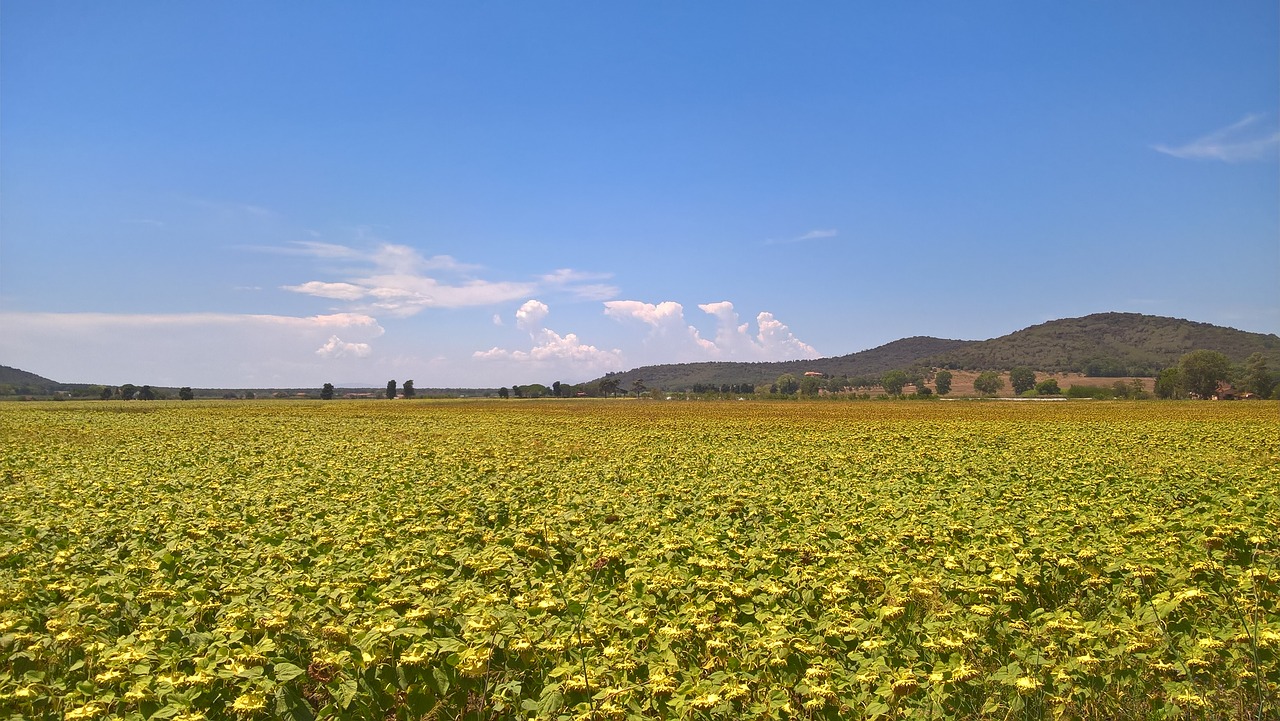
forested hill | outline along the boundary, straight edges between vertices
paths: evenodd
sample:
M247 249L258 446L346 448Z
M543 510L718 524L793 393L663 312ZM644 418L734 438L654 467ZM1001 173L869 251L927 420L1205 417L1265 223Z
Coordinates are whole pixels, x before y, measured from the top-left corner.
M0 365L0 386L8 386L14 388L27 388L33 393L49 393L64 386L60 383L27 371L7 366Z
M618 380L622 388L630 388L637 379L650 388L675 389L690 388L696 385L735 385L739 384L768 385L784 372L799 375L813 370L830 376L877 377L886 371L915 365L920 359L964 348L976 342L917 336L898 340L872 349L842 356L807 360L750 363L736 362L707 362L645 366L607 376Z
M783 373L821 372L829 376L876 377L889 370L919 366L979 370L1007 370L1022 365L1042 372L1077 372L1101 376L1154 375L1159 369L1174 365L1182 355L1196 349L1216 350L1238 364L1254 352L1264 353L1271 368L1280 367L1280 337L1180 319L1131 313L1104 313L1075 318L1054 320L985 341L948 340L929 337L909 337L872 349L838 357L765 363L711 362L646 366L607 376L628 389L639 379L647 388L683 389L701 385L769 384Z
M954 349L931 357L929 365L976 370L1005 369L1022 366L1048 372L1080 372L1096 376L1152 375L1160 369L1174 365L1182 355L1199 348L1220 351L1237 364L1256 351L1266 355L1272 368L1280 363L1280 337L1179 319L1130 313L1101 313L1078 318L1054 320L1000 337Z

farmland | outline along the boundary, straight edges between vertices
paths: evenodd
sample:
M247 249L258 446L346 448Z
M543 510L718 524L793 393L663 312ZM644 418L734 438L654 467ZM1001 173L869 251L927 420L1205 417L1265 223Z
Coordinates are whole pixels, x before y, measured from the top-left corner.
M235 403L29 403L0 408L0 711L39 719L422 718L456 719L797 718L1276 718L1280 713L1280 411L1275 403L839 403L282 401Z

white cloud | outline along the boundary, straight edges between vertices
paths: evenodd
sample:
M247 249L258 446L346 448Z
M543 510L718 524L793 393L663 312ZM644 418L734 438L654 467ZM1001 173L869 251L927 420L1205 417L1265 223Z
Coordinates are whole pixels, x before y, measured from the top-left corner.
M537 300L529 300L520 307L515 314L517 328L528 331L534 331L542 327L542 322L549 313L549 306Z
M623 356L620 350L604 350L583 342L574 332L562 335L546 327L543 322L549 314L549 306L537 300L529 300L516 311L516 326L529 333L533 345L527 350L509 350L497 347L484 351L477 351L472 354L473 358L489 362L504 361L519 365L535 364L574 378L584 378L590 374L621 369L623 364Z
M669 351L673 360L683 360L693 357L715 356L718 352L714 343L703 338L695 327L687 323L684 318L682 305L673 301L665 301L654 305L638 301L612 301L605 303L605 315L618 320L637 320L649 326L651 330L645 342L656 350Z
M759 331L756 339L763 354L773 359L780 354L784 358L815 358L819 355L815 348L795 337L788 327L779 321L770 312L762 312L757 315L757 326Z
M604 274L561 269L532 281L494 281L470 276L481 267L463 263L448 254L424 257L410 246L382 243L371 251L363 253L343 246L310 242L296 242L292 251L326 259L341 259L365 266L363 270L353 269L349 277L341 281L313 280L298 284L282 286L284 290L324 298L349 302L366 301L365 305L354 306L356 310L409 317L429 308L464 308L499 304L530 296L542 288L567 292L581 299L600 300L616 296L617 289L606 284L581 282L610 277ZM440 274L456 276L446 281Z
M311 281L297 286L284 286L283 289L295 292L326 298L351 301L358 300L366 295L366 289L350 283Z
M555 289L567 291L577 298L583 300L599 301L611 299L618 295L619 290L616 286L592 281L606 280L612 277L611 273L588 272L565 268L561 268L539 277L540 283L550 289Z
M342 341L337 335L332 335L325 344L315 351L317 355L327 358L340 358L349 356L360 357L368 357L373 350L368 343L351 343Z
M696 327L685 321L682 305L672 300L654 304L637 301L613 301L604 304L606 316L622 321L634 320L646 324L651 330L646 338L647 354L655 362L687 362L699 360L727 360L758 361L816 357L817 353L813 347L796 338L789 328L767 311L756 316L757 333L751 334L751 322L741 322L732 302L726 301L701 304L698 308L717 319L714 340L704 338Z
M1263 124L1264 116L1257 114L1251 114L1236 122L1181 146L1171 146L1160 144L1153 146L1154 150L1177 158L1217 160L1225 162L1240 162L1253 160L1276 159L1280 146L1280 130L1270 123Z

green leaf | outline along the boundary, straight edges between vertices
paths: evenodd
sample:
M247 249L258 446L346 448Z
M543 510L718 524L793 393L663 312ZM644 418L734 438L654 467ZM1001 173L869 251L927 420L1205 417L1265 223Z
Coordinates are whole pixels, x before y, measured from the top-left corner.
M305 674L305 669L291 663L285 662L277 663L273 666L275 678L281 682L287 682Z
M276 717L293 721L311 721L314 717L309 706L296 686L281 687L276 690Z

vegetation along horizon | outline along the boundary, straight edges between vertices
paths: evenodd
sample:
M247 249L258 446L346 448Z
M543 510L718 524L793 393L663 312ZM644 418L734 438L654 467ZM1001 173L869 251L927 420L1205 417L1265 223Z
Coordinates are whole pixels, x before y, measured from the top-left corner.
M85 402L3 404L0 413L0 717L32 719L980 719L1280 718L1280 409L1275 402L908 403L403 400L399 401Z

